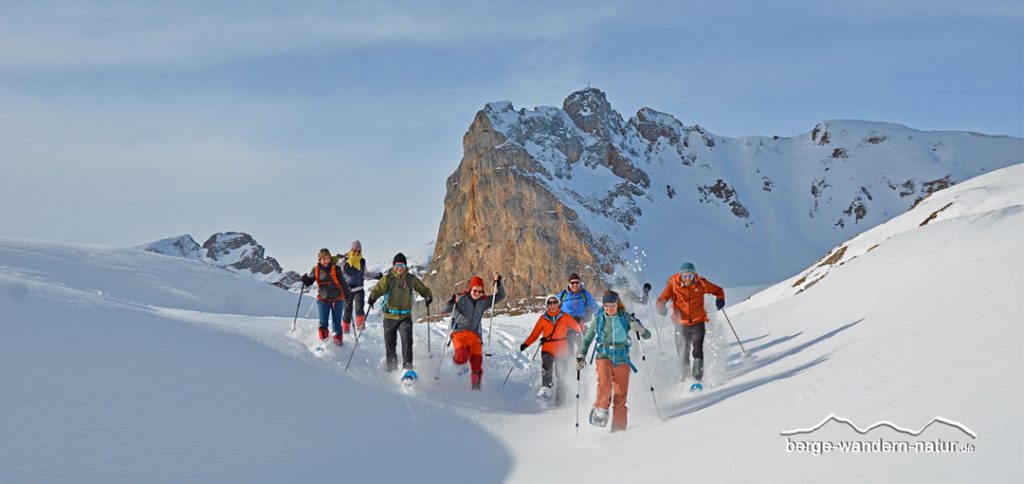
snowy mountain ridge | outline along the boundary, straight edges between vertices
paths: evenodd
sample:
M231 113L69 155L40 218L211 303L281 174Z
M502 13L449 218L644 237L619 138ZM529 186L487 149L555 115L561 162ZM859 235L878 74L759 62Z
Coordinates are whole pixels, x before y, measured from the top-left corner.
M445 218L440 229L433 268L442 272L475 266L480 258L507 266L523 266L548 253L548 263L530 267L511 282L530 287L530 293L561 286L568 271L579 268L609 283L661 282L684 260L696 262L700 271L729 286L773 282L796 273L832 246L906 211L931 193L988 171L1024 162L1024 139L964 132L926 132L891 123L845 120L824 121L798 136L756 136L733 138L716 135L698 125L687 125L668 114L644 107L627 120L611 107L603 91L591 87L569 95L561 106L518 110L508 101L488 103L477 115L466 136L463 163L450 179ZM500 227L477 228L483 216ZM455 284L459 275L441 277L443 284ZM571 246L576 239L586 242L580 247Z
M265 255L265 250L251 235L241 232L221 232L211 235L201 247L189 234L155 241L135 247L150 252L199 261L219 267L286 289L297 287L300 275L293 271L284 271L276 259Z

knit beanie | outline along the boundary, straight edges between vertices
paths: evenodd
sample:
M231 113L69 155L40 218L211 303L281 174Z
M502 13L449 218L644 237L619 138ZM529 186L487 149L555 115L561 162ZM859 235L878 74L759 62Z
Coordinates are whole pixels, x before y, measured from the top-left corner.
M613 303L617 303L619 300L618 294L613 291L607 291L602 298L602 304Z
M478 276L473 276L470 280L469 288L470 286L471 290L473 287L477 287L484 288L484 282L482 278Z
M331 258L333 257L330 251L326 248L322 248L318 253L317 260L319 261L321 258L326 257Z
M405 264L407 264L407 260L405 255L400 252L394 256L393 261L393 265L400 263Z
M688 272L692 273L696 273L696 270L694 264L689 262L686 262L681 264L679 272L682 273L686 273Z
M571 273L568 279L570 282L574 280L580 280L580 278L578 274L576 273Z
M360 241L359 240L355 240L351 245L350 250L357 250L361 251L362 250L362 246Z

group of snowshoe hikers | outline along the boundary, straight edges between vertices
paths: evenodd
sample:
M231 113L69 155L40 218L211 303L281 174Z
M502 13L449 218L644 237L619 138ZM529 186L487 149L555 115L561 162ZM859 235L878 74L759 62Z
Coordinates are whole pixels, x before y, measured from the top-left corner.
M545 309L527 338L518 348L522 352L539 340L542 365L542 379L538 397L558 407L565 403L570 372L571 356L575 356L576 380L588 362L595 366L597 381L597 394L589 419L590 423L604 428L610 419L613 433L627 428L627 403L630 374L639 371L630 359L631 335L650 340L651 332L627 308L617 292L609 290L602 293L600 306L577 274L572 273L564 289L545 298ZM403 379L415 378L413 367L412 311L415 293L420 295L428 309L433 300L433 293L416 275L409 272L408 261L402 253L395 254L388 272L367 275L361 242L355 241L346 255L334 255L327 249L319 250L317 266L300 278L304 287L318 284L317 303L320 315L317 338L341 346L345 335L351 332L353 317L356 331L364 331L366 316L365 301L371 309L381 299L385 350L385 370L390 373L398 370L397 341L401 338ZM657 313L668 316L670 304L681 382L693 378L698 388L704 372L704 342L708 315L704 308L705 295L713 295L719 311L725 306L725 291L698 274L693 263L685 262L671 278L656 301ZM470 381L472 390L481 390L483 367L482 321L485 313L506 297L501 275L496 273L492 280L495 294L487 294L484 279L472 275L467 291L451 296L440 314L451 314L449 340L459 375L471 373ZM366 278L379 280L365 297L363 285ZM635 301L646 305L651 286L645 283L643 294Z

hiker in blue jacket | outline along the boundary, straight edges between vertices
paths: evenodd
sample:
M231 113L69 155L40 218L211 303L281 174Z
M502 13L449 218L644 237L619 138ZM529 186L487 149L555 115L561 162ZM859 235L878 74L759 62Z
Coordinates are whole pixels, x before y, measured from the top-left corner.
M561 311L575 318L582 332L586 332L586 322L598 311L599 307L591 293L585 287L577 273L572 273L569 278L567 287L557 295L562 302ZM571 330L567 337L571 352L575 352L581 339L581 334Z

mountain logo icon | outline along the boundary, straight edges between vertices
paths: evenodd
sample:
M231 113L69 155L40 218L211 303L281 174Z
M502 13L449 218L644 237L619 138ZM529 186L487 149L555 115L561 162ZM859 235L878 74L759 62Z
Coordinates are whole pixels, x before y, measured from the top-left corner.
M935 424L942 424L960 430L972 439L977 439L977 433L972 430L962 423L939 416L937 416L927 423L921 429L916 431L901 427L889 421L880 421L866 428L860 428L849 419L831 414L818 424L810 428L789 430L780 432L781 436L790 436L802 434L810 434L820 429L830 422L835 422L846 425L861 435L865 435L877 428L882 427L887 427L895 431L912 436L919 436L927 429Z

